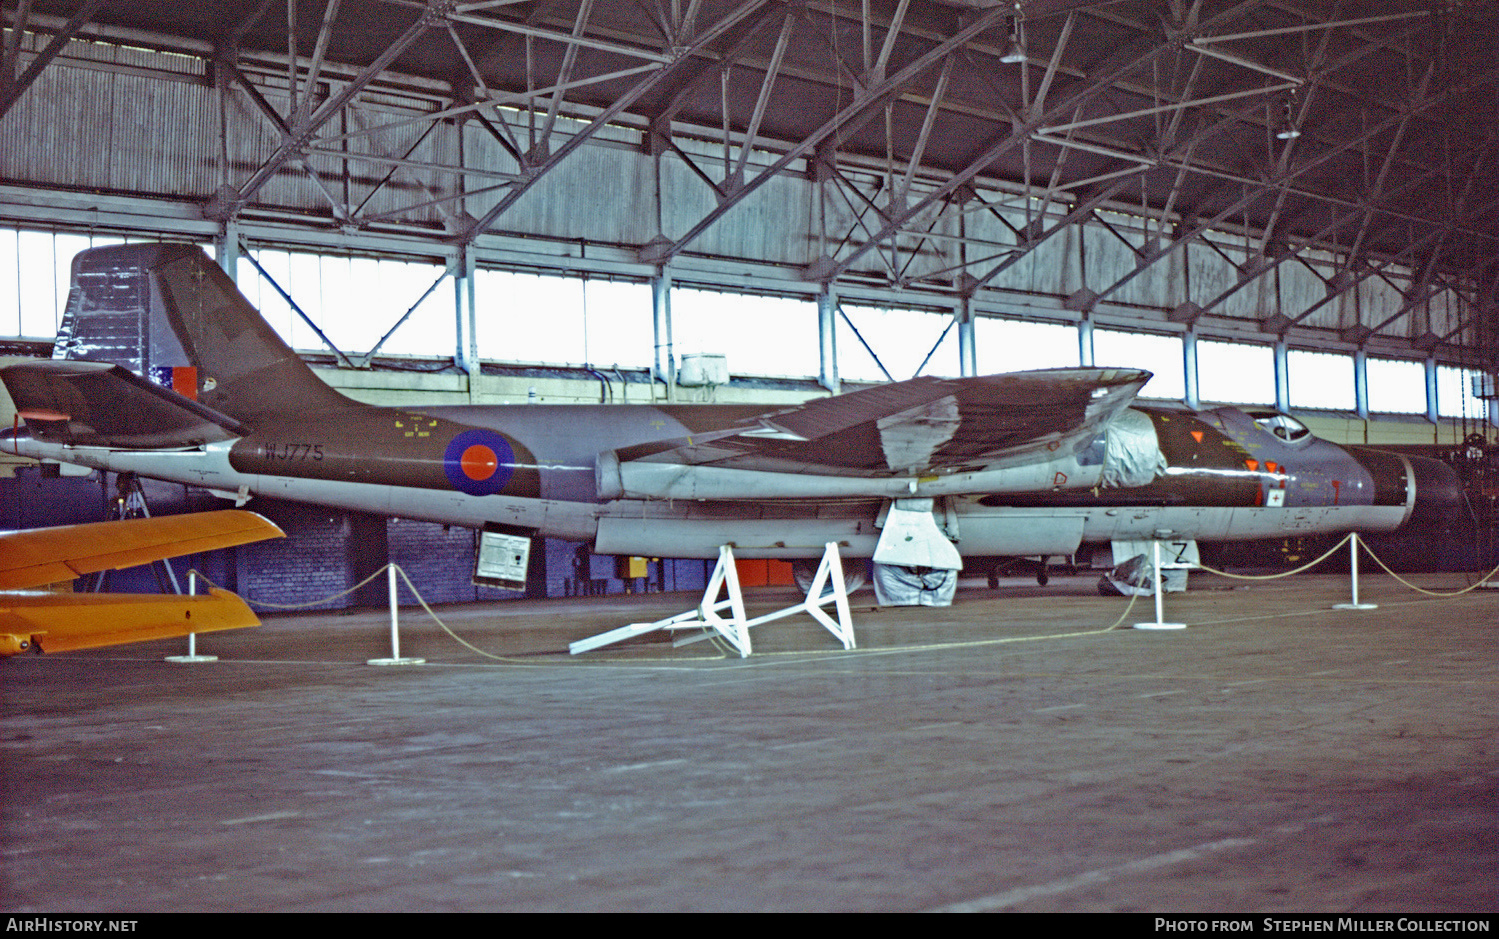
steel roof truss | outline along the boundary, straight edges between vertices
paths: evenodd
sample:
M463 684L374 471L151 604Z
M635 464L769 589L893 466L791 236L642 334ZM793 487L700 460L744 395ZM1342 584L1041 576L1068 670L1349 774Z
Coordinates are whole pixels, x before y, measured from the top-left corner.
M1425 111L1449 95L1450 91L1414 102L1400 113L1383 121L1355 137L1330 148L1296 168L1279 170L1269 184L1241 197L1208 220L1198 222L1186 237L1169 243L1149 259L1151 263L1158 261L1197 236L1207 231L1235 212L1245 209L1266 195L1270 188L1288 185L1294 180L1327 162L1340 153L1376 136L1392 125L1406 119L1409 111ZM1139 275L1145 268L1139 268L1123 276L1100 294L1100 299L1109 296Z
M661 260L675 256L739 202L770 179L779 175L823 141L855 119L869 114L891 97L898 94L916 77L1003 17L1002 11L991 9L952 36L941 42L893 75L858 93L852 102L798 143L794 145L773 164L745 183L676 241L652 253Z
M682 48L671 62L651 74L632 88L622 93L587 125L576 132L554 153L548 155L544 161L532 167L525 180L515 185L481 217L465 230L460 239L464 243L470 243L486 230L542 177L595 134L660 83L681 72L716 41L752 14L759 12L761 17L768 15L767 0L748 0L695 38L689 46Z
M724 189L731 192L742 184L746 164L758 138L761 124L764 115L797 17L794 9L788 9L758 93L752 114L744 135L737 159L727 171ZM729 146L727 127L729 107L726 99L723 108L725 124L725 148Z
M294 128L294 133L285 138L279 147L239 189L228 214L234 215L283 167L301 154L314 133L363 91L366 86L381 74L414 42L449 16L456 5L456 0L428 0L417 19L388 47L344 85L339 92L325 101L304 121Z
M5 55L5 70L0 75L4 85L0 92L0 118L7 113L44 70L107 0L87 0L58 31L44 49L35 54L25 72L18 78L14 77L14 69L18 66L20 57L19 38L28 15L29 3L18 7L17 17L12 29L13 48L7 47Z
M964 169L957 172L918 203L897 214L885 227L890 230L897 228L936 199L944 198L959 186L967 183L1001 155L1018 145L1020 141L1061 114L1077 108L1110 89L1126 76L1151 65L1158 57L1175 49L1183 37L1176 33L1170 33L1146 52L1138 53L1131 49L1121 49L1110 58L1120 63L1109 70L1107 75L1092 82L1063 102L1038 115L1033 115L1022 125L988 147ZM864 245L855 247L853 253L832 265L831 272L835 277L842 274L865 252L889 234L883 230L879 237ZM1212 22L1229 21L1243 11L1254 6L1254 2L1241 2L1213 18Z

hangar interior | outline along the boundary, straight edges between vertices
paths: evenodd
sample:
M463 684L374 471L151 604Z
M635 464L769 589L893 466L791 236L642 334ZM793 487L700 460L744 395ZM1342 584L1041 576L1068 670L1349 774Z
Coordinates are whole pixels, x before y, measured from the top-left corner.
M125 240L199 242L333 386L370 403L789 402L914 375L971 375L1052 366L1127 365L1156 373L1143 397L1195 407L1226 403L1293 409L1328 440L1431 448L1461 461L1490 522L1495 488L1499 275L1495 14L1487 3L1365 4L1313 0L1161 2L825 0L539 0L232 0L188 5L7 1L0 112L0 350L15 356L49 356L76 250ZM472 549L463 531L286 508L299 544L328 544L345 575L311 585L283 576L276 585L301 598L402 554L425 557ZM24 526L92 517L109 502L108 482L45 478L25 467L6 484L7 522ZM538 553L548 594L577 588L574 546L559 542ZM645 580L659 588L696 586L703 565L658 563ZM464 561L432 582L461 581L439 600L479 596ZM625 583L595 558L586 580ZM178 505L198 495L156 490L151 498Z
M797 403L911 378L1090 364L1150 369L1145 399L1166 410L1234 404L1293 411L1325 439L1447 458L1491 520L1499 487L1499 182L1499 12L1490 0L210 0L0 0L0 356L49 358L78 250L122 241L200 244L324 379L362 402L490 404ZM473 645L408 625L404 650L434 667L367 668L390 648L383 608L268 617L261 628L212 634L213 666L166 664L181 642L6 658L0 665L0 906L13 914L123 915L161 911L1114 911L1230 930L1487 931L1499 902L1495 829L1493 591L1434 600L1371 576L1361 611L1331 612L1348 597L1348 575L1315 573L1249 586L1212 575L1168 602L1190 630L1117 630L1144 609L1078 578L1009 578L999 594L974 585L949 609L858 607L858 649L834 649L810 621L757 635L753 658L640 642L594 658L566 656L559 640L681 611L682 595L591 596L703 588L708 562L663 559L637 571L557 538L532 553L532 598L472 585L474 533L462 527L255 499L289 536L193 559L211 579L256 601L321 602L394 560L433 602L506 599L441 610ZM109 516L120 480L9 460L0 483L0 527L30 528ZM1497 564L1491 526L1486 545L1381 544L1415 567ZM222 506L208 491L142 480L153 513ZM381 605L381 586L331 604ZM1471 574L1414 577L1440 592ZM1280 567L1296 545L1265 542Z

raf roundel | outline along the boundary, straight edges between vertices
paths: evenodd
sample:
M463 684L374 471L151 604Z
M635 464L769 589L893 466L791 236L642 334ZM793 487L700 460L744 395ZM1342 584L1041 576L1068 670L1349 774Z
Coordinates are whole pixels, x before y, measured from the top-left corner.
M449 482L458 490L470 495L480 496L500 493L513 473L514 453L506 439L499 433L483 429L472 429L456 435L447 446L444 455L444 471Z

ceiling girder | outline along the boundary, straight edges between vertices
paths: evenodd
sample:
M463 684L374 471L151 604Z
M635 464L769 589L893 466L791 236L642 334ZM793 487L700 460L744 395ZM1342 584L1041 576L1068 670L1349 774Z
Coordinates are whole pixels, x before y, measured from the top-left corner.
M4 59L4 71L0 75L0 118L8 113L18 100L84 25L88 23L107 0L87 0L54 35L46 47L36 54L24 73L17 77L14 70L19 66L20 50L20 37L27 23L30 3L24 2L19 5Z
M1001 155L1059 116L1084 104L1113 86L1121 78L1151 64L1158 57L1177 48L1185 36L1174 33L1141 54L1133 50L1117 53L1112 58L1123 59L1124 63L1113 68L1102 78L1096 80L1061 103L1029 117L1027 121L986 149L964 169L954 174L913 205L896 214L875 238L818 272L822 276L836 278L846 272L859 257L903 226L907 220L925 209L934 201L947 198L956 188L969 182ZM1254 6L1253 2L1240 2L1212 19L1210 23L1230 21L1241 11Z
M1390 126L1399 123L1408 117L1408 112L1402 112L1377 124L1360 135L1328 149L1293 169L1281 169L1269 183L1268 187L1259 188L1236 200L1207 220L1197 222L1186 236L1168 243L1152 255L1150 264L1160 260L1238 211L1245 209L1262 198L1271 187L1283 186L1328 162L1340 153L1380 134ZM1105 299L1144 272L1142 267L1125 275L1098 295ZM1429 109L1451 92L1447 92L1416 101L1409 105L1407 111L1420 111Z
M768 15L767 0L750 0L695 37L689 45L679 51L673 60L623 94L539 165L532 167L525 180L511 187L499 201L464 231L458 241L467 245L484 232L543 176L558 165L571 153L636 101L680 71L698 55L753 14L763 17Z
M457 5L456 0L429 0L415 21L371 63L346 83L293 130L272 155L238 190L228 213L234 216L284 166L302 152L316 131L356 97L394 62L403 51L428 31L443 21Z
M797 160L809 153L825 139L852 121L884 103L888 98L899 93L913 80L950 53L1003 17L1003 12L991 9L944 41L939 43L896 73L860 92L851 103L790 149L771 166L747 181L686 233L671 243L651 252L651 259L664 262L680 253L694 240L742 200L766 182L782 173Z
M1348 225L1355 214L1367 220L1375 216L1372 207L1365 207L1345 215L1339 215L1317 232L1293 244L1287 243L1284 252L1264 258L1264 264L1256 270L1253 276L1243 277L1211 299L1199 305L1204 312L1210 312L1229 298L1288 260L1302 261L1304 253L1311 250L1327 250L1327 242L1337 230ZM1350 249L1336 271L1329 275L1308 264L1304 264L1308 271L1325 283L1334 298L1345 291L1336 286L1353 277L1352 270L1362 262L1363 255L1358 253L1355 246ZM1392 196L1424 186L1432 177L1445 172L1445 168L1434 168L1421 175L1410 177L1388 194ZM1295 325L1328 301L1323 300L1309 310L1286 322L1285 326ZM1441 233L1442 229L1434 229L1431 236ZM1387 227L1398 222L1386 220Z

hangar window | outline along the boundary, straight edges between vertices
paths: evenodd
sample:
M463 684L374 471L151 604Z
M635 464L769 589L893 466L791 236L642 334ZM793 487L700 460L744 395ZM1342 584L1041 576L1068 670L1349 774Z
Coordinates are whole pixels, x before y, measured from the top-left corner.
M644 283L595 279L584 280L585 318L585 364L598 367L650 368L654 353L651 287Z
M276 289L278 285L339 350L352 355L367 353L399 323L378 351L383 355L452 356L455 332L451 286L439 288L422 297L444 271L443 265L353 256L326 255L258 248L251 251L274 285L247 259L241 258L237 271L237 284L244 295L294 349L323 351L327 345Z
M1450 366L1437 366L1437 393L1438 415L1442 417L1460 418L1467 417L1485 417L1488 412L1486 402L1474 394L1473 381L1482 377L1483 373L1477 370Z
M1275 401L1274 355L1270 346L1227 342L1201 340L1196 343L1199 385L1199 395L1202 400L1240 404L1269 404Z
M980 317L975 320L975 358L979 374L993 374L1034 369L1079 366L1078 330L1074 325L1023 321L992 317Z
M1289 401L1292 407L1329 410L1352 411L1356 408L1354 381L1354 364L1351 356L1291 349L1287 353L1287 368L1289 384Z
M671 291L672 341L677 356L699 353L724 354L731 374L799 378L815 377L820 369L816 304L804 300L683 288Z
M475 277L478 357L485 360L525 364L645 367L651 362L653 342L650 289L648 285L481 269Z
M1096 329L1093 334L1095 364L1101 367L1143 368L1152 372L1153 376L1142 391L1142 397L1179 400L1185 397L1185 371L1181 337Z
M1426 389L1424 364L1419 361L1375 358L1367 358L1368 407L1373 412L1417 414L1426 412Z
M844 304L837 322L838 372L842 380L877 382L908 379L919 375L956 376L960 374L957 333L952 315L908 309L896 309L849 305Z
M72 259L81 249L119 243L125 239L35 231L0 230L0 296L14 301L15 307L0 314L0 335L49 340L55 337L69 293Z

